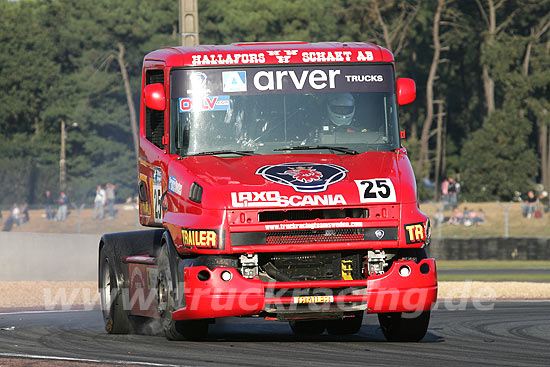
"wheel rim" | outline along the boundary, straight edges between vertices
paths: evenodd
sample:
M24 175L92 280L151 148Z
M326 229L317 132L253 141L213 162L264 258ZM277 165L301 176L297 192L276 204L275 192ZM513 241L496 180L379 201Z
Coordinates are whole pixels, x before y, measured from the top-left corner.
M109 312L111 305L112 301L111 292L111 281L112 281L108 262L106 260L102 270L102 276L103 282L101 290L102 311L105 318L109 318Z
M163 315L167 307L168 301L168 286L166 277L164 273L165 272L161 272L158 277L157 294L157 298L158 302L157 303L158 311L161 316Z

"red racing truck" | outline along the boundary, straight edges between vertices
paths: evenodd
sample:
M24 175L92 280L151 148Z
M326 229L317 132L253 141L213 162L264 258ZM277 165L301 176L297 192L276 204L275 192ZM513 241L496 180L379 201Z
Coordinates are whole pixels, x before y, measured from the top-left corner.
M405 148L401 146L397 107L414 101L416 94L414 80L396 77L393 53L371 43L324 43L282 42L278 43L246 43L223 46L172 47L151 52L144 58L141 90L139 172L139 218L142 225L157 229L103 235L99 245L99 287L106 330L110 333L138 332L153 321L161 325L168 340L203 339L217 317L251 316L288 322L295 335L358 333L365 313L377 313L382 332L389 341L418 341L425 336L437 291L435 259L427 258L425 248L430 242L430 220L418 207L415 179Z

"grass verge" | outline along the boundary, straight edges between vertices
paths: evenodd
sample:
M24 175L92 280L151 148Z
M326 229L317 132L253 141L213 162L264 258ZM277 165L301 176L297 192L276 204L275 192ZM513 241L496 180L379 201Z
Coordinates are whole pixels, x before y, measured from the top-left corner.
M436 260L437 268L440 269L514 269L537 268L550 268L550 261L533 261L513 260L509 261L491 260Z
M510 281L533 282L550 282L550 274L470 274L466 275L458 274L438 274L438 281Z

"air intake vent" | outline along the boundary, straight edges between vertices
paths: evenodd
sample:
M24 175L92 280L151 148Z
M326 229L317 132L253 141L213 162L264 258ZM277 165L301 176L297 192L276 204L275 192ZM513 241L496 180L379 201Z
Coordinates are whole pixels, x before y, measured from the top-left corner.
M320 230L277 231L268 232L266 236L266 244L269 245L292 244L309 243L340 242L364 241L366 230L365 228L351 229L344 229Z
M346 208L344 209L330 209L308 210L298 210L276 211L268 211L260 212L258 216L260 222L278 221L277 222L286 220L290 221L301 220L330 219L349 218L353 219L358 218L369 218L369 213L368 209L362 208Z
M234 232L230 233L232 246L280 245L293 244L308 244L338 242L375 241L397 241L398 227L365 227L363 228L346 228L303 230L277 231L253 232Z
M202 201L202 197L203 189L200 185L195 182L193 182L190 188L189 193L189 200L190 200L197 203L201 203Z

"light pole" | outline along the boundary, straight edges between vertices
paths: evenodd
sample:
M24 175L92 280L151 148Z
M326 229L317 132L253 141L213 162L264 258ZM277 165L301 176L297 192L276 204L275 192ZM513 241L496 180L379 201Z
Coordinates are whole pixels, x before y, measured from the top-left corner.
M66 124L65 120L61 120L61 138L60 161L60 171L59 178L60 192L66 191ZM77 127L79 123L73 122L69 125L72 127Z
M179 0L179 20L180 40L182 46L194 46L199 45L199 35L198 12L198 7L197 0Z

